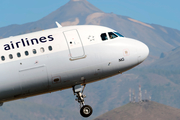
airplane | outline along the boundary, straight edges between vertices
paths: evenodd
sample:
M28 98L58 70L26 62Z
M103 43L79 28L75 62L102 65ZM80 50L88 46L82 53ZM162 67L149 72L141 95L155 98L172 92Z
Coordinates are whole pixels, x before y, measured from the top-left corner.
M46 30L5 38L0 40L0 72L1 76L0 81L0 107L6 102L52 92L71 88L76 98L75 100L80 104L80 114L84 117L88 117L92 114L93 110L91 106L85 104L84 98L87 97L83 93L86 84L98 81L116 75L120 74L142 63L147 57L149 53L149 48L143 43L134 39L125 37L113 29L107 27L92 25L81 25L62 27L57 21L56 23L58 27Z

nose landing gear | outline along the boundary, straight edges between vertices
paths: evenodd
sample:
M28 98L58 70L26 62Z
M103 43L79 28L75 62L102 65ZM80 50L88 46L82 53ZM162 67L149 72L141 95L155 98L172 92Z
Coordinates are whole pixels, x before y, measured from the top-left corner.
M92 106L86 105L85 106L84 98L87 96L83 94L83 93L85 86L85 84L82 90L81 85L77 85L73 87L73 91L75 96L76 94L76 99L74 100L78 101L79 104L80 102L80 114L84 117L88 117L92 114L93 110L91 107Z

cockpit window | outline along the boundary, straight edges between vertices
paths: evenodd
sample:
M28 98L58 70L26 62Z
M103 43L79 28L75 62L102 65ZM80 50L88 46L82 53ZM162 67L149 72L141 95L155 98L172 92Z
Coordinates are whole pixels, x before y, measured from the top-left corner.
M108 32L109 38L111 39L115 39L113 38L119 37L117 35L112 32Z
M101 38L103 41L108 40L106 33L102 33L101 36Z
M124 37L124 36L117 32L113 32L120 37Z

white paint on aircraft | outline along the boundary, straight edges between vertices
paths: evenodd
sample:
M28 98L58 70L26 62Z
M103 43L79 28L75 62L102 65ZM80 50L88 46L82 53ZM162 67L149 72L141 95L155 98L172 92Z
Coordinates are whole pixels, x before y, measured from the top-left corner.
M86 117L90 116L92 112L92 107L85 105L84 100L83 90L80 85L84 86L89 83L93 82L122 73L136 66L145 60L149 54L149 50L147 46L143 43L139 41L129 38L124 37L118 33L114 30L106 27L90 25L75 26L63 27L56 23L58 28L51 29L17 36L6 38L0 40L0 72L1 76L0 83L0 103L28 97L32 96L46 93L70 88L73 88L73 91L76 96L78 101L82 107L80 111L82 116Z

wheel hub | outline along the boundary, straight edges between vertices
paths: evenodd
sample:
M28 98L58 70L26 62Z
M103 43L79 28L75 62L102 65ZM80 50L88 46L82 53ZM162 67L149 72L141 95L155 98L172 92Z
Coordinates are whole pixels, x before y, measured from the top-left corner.
M90 113L90 109L86 107L87 108L83 108L85 109L83 110L85 114L89 114Z

